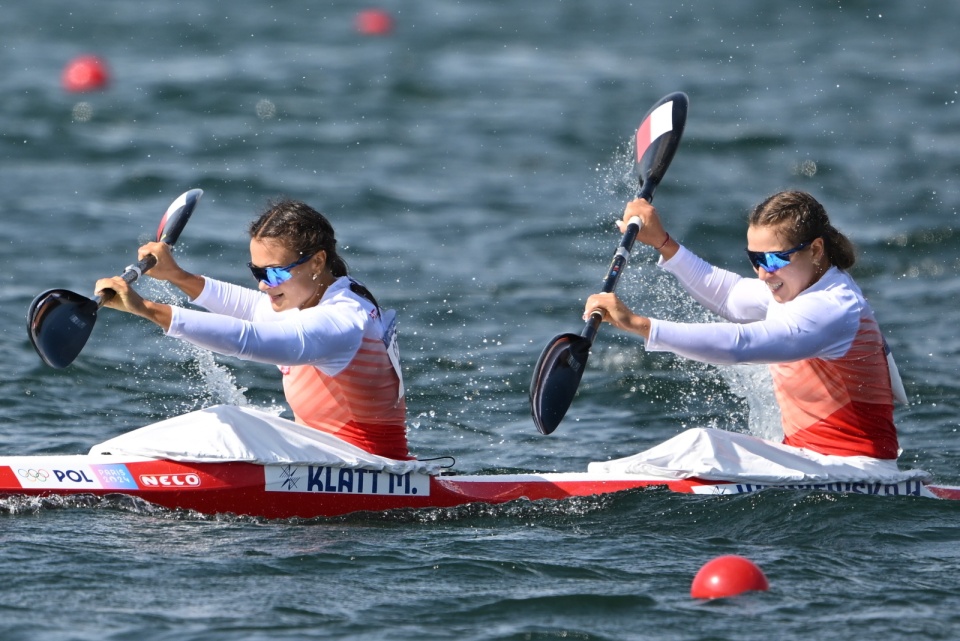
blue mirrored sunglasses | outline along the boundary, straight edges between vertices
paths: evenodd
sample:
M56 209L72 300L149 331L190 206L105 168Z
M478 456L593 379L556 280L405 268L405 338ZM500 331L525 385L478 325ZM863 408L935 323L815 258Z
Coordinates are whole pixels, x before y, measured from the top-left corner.
M804 249L809 246L812 241L801 243L801 244L789 250L773 252L758 252L747 249L746 252L751 263L755 269L763 268L767 273L772 273L790 264L790 260L791 255Z
M292 274L290 270L310 260L316 254L310 254L302 257L296 261L288 265L280 267L261 267L255 266L251 261L248 265L255 279L271 288L278 286L292 278Z

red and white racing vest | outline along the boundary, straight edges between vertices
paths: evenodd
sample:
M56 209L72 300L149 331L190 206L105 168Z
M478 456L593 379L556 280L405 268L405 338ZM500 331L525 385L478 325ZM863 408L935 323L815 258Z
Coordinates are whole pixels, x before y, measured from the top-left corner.
M851 347L843 357L836 359L815 358L770 366L777 398L780 406L785 444L812 450L819 453L846 456L866 456L883 459L897 458L899 447L893 417L894 398L891 383L891 372L884 349L884 341L876 321L867 307L861 317L860 327Z
M312 365L281 367L285 395L297 422L334 435L368 452L393 459L405 460L411 458L408 450L405 421L406 410L401 379L390 356L390 350L395 348L393 333L388 330L389 339L387 343L370 330L365 334L358 352L346 368L333 376L325 374Z

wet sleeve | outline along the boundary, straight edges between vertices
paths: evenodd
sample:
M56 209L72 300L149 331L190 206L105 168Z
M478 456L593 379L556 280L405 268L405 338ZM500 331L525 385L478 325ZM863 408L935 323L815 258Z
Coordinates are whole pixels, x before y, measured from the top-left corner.
M800 297L784 305L767 319L748 323L681 323L652 319L650 336L646 343L647 351L667 351L698 361L715 364L791 362L811 358L837 359L848 352L853 343L860 324L859 301L852 295L840 295L820 292Z
M675 276L687 292L700 304L728 321L742 323L760 320L766 317L766 311L771 299L768 288L758 279L746 279L732 272L720 269L706 262L681 245L676 255L666 262L661 258L659 266Z

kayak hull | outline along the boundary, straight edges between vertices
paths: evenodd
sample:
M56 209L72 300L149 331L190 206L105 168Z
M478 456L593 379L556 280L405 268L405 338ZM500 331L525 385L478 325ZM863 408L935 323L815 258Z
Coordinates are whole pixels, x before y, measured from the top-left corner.
M415 472L401 474L352 468L305 465L265 465L242 462L178 462L173 460L92 455L59 456L0 457L0 496L107 495L123 493L171 510L189 510L204 514L232 514L274 519L332 517L358 512L380 512L405 509L448 508L475 503L498 504L519 500L556 500L603 495L641 488L661 488L675 492L717 495L745 493L773 487L886 496L908 496L960 500L960 487L933 485L914 480L897 483L832 483L773 486L760 483L711 481L699 479L644 478L633 474L575 473L460 475L439 476Z

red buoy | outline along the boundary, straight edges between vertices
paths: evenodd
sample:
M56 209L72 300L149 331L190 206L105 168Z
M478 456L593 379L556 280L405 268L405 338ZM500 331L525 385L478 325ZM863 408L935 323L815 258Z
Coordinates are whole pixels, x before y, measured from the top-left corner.
M362 35L375 36L380 36L389 34L393 29L394 24L391 15L384 10L376 9L366 9L357 14L355 23L357 31Z
M106 65L99 57L92 55L84 55L73 59L65 67L62 74L62 84L65 90L72 92L85 92L103 89L109 83L109 73Z
M706 563L695 576L691 586L691 597L701 599L710 599L734 596L749 591L766 591L769 587L767 579L761 570L751 561L743 557L735 555L726 555L714 559Z

